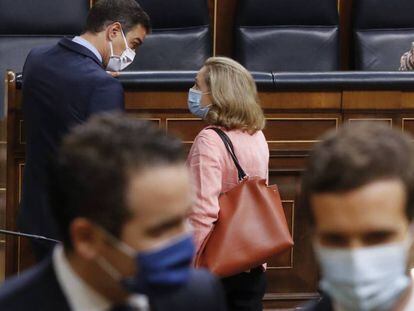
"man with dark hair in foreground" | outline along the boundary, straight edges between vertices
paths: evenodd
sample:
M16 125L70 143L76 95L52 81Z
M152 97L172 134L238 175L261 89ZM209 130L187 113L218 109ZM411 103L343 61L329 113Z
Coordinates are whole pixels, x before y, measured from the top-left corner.
M341 311L414 311L414 298L413 285L408 269L409 250L412 244L412 233L410 229L414 208L414 152L412 138L387 126L371 123L355 125L351 124L324 136L322 142L317 145L312 153L308 168L303 179L303 192L305 204L314 227L313 238L315 253L321 268L320 288L322 292L322 298L318 301L310 303L304 310L326 311L330 310Z
M53 255L18 277L7 281L0 290L0 311L29 310L40 311L91 310L171 310L196 311L224 310L224 303L220 285L207 271L192 270L190 266L194 252L192 237L186 226L186 216L191 204L191 193L181 142L148 123L119 115L104 115L94 117L87 123L77 126L63 141L58 157L52 189L52 208L64 244L54 247Z
M106 72L122 70L133 61L135 51L143 42L150 29L149 17L134 0L98 0L89 12L83 34L72 39L63 37L56 45L35 48L31 51L26 60L23 71L23 108L26 139L26 160L24 172L21 212L19 219L20 227L24 232L46 236L50 238L59 239L49 208L48 173L50 163L54 158L62 137L68 132L71 127L85 121L93 114L105 111L124 110L124 93L121 83ZM51 249L49 244L45 244L32 240L33 249L38 260L44 258Z

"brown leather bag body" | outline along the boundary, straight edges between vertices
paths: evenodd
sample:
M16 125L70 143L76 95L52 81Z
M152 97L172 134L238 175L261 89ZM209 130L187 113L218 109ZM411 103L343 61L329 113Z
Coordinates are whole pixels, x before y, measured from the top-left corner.
M275 255L292 247L293 240L288 228L279 193L276 185L267 186L265 179L248 177L241 167L234 152L234 148L228 136L218 128L211 128L220 136L232 158L238 171L239 184L227 192L220 195L219 200L220 210L218 219L213 228L201 247L196 263L196 267L206 267L214 274L221 277L231 276L261 265Z

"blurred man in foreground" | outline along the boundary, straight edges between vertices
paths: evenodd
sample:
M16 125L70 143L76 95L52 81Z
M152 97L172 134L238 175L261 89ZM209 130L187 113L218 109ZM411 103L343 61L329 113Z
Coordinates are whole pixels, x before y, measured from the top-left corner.
M332 132L323 137L323 141L317 145L313 151L308 168L303 180L303 192L306 206L310 209L310 218L314 224L313 240L315 252L321 268L320 288L322 292L322 299L309 305L304 310L366 311L377 310L414 310L414 295L412 283L407 267L410 247L412 243L410 228L414 205L414 152L411 138L384 125L368 123L343 127L337 132Z
M148 123L121 116L102 115L93 118L88 122L75 128L64 140L58 156L52 193L52 206L64 244L55 247L52 256L18 277L6 282L0 290L0 310L60 310L189 310L223 310L223 298L220 287L214 278L206 272L191 270L190 265L194 252L192 237L186 229L185 221L187 212L191 205L191 196L181 143Z

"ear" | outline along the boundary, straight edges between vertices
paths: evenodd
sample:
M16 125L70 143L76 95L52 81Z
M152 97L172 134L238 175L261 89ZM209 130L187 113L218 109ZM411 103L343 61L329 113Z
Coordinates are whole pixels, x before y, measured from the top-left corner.
M120 23L119 22L115 22L107 26L106 33L107 31L107 38L109 41L113 41L121 31L122 27Z
M94 260L98 255L105 241L102 231L98 229L95 225L88 220L84 218L75 218L70 225L70 234L73 250L76 254L83 258L87 260Z

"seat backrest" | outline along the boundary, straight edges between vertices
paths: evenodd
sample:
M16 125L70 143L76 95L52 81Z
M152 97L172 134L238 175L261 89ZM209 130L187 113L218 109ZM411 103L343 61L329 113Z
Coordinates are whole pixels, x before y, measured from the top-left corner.
M153 29L137 52L135 60L127 69L129 71L137 71L146 70L150 71L163 70L198 70L203 64L206 59L212 55L209 12L208 7L207 0L137 0L143 9L149 14Z
M402 54L411 48L411 42L414 41L414 20L413 16L414 8L414 1L410 0L358 0L353 2L352 12L353 18L353 42L354 70L372 70L377 71L398 70Z
M58 41L62 36L79 34L84 26L89 8L89 0L33 0L29 1L25 0L0 0L0 68L1 76L4 77L6 70L10 69L16 72L22 71L24 63L28 53L33 47L46 44L52 44ZM3 112L4 87L0 87L0 111Z
M339 69L339 41L337 0L239 0L236 16L234 57L250 70L259 71L330 71Z

